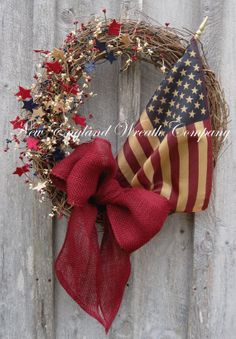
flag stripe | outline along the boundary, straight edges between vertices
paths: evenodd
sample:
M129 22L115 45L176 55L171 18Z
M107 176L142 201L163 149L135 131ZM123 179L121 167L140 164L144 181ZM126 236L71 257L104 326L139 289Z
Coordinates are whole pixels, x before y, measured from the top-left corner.
M195 204L198 186L198 160L199 162L198 155L198 145L197 141L198 137L197 136L193 136L190 134L196 132L195 124L191 124L186 127L186 128L190 135L188 135L188 139L189 159L189 178L188 176L189 184L188 199L185 211L188 212L192 212L194 204Z
M135 175L127 161L124 154L123 149L121 149L117 158L119 168L122 174L128 182L128 183L132 183L131 182L134 176Z
M139 169L147 159L147 157L144 151L143 150L142 146L140 144L136 135L133 135L128 138L128 144L134 155L137 161L140 166L139 165Z
M160 193L162 188L163 182L162 172L161 167L160 154L158 149L152 154L151 158L152 164L155 169L154 175L153 177L154 191L158 193Z
M207 164L207 159L208 155L207 152L208 150L207 139L206 135L203 135L198 142L198 156L200 160L198 163L198 186L196 200L193 209L194 212L202 210L202 205L203 205L206 192L206 184ZM201 133L204 129L204 125L203 122L196 122L195 125L196 130Z
M171 169L169 153L169 149L168 144L167 137L165 137L160 145L159 150L161 166L162 175L163 179L163 182L161 191L161 195L169 199L171 194Z
M135 173L140 169L140 165L135 155L130 147L128 140L124 143L123 150L125 158L133 172Z
M169 153L171 168L171 184L172 188L170 198L170 202L172 206L172 209L175 210L177 204L179 192L179 159L178 144L177 137L175 133L175 131L174 130L172 135L172 132L171 132L167 134L167 138L170 152Z
M186 135L184 135L186 129L185 127L181 127L176 130L178 146L178 150L180 162L179 167L179 194L177 202L176 210L179 211L184 211L186 208L188 198L189 182L189 158L188 153L189 155L188 146L188 139Z
M148 131L152 131L153 129L153 125L146 111L147 110L144 110L140 118L140 123L142 127L142 129ZM160 143L160 142L157 136L149 136L151 135L147 136L149 142L152 147L153 150L155 150Z
M146 156L147 159L152 153L153 151L153 148L149 141L148 137L147 137L144 135L142 135L143 131L145 131L140 123L139 124L135 126L135 130L139 132L136 136L137 140L140 144L141 145Z
M207 167L206 186L206 191L204 203L202 207L202 210L206 209L208 205L212 187L212 183L213 165L213 161L212 144L212 140L210 136L207 137L208 150ZM204 125L205 128L210 131L212 129L210 119L203 121Z
M132 186L142 186L144 188L149 190L151 185L150 181L148 179L145 174L143 170L141 169L135 176L133 181L132 179Z
M119 182L122 187L127 187L131 185L129 183L122 173L119 167L118 166L116 174L116 178Z

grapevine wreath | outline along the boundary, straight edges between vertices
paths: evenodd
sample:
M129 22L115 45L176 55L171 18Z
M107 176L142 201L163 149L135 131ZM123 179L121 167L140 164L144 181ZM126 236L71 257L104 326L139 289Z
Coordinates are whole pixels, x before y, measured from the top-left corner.
M94 317L108 330L118 310L130 272L130 254L149 240L159 231L168 214L172 212L190 212L201 211L207 207L211 189L212 169L224 137L222 131L226 130L227 116L227 107L222 91L214 73L207 64L199 41L202 25L195 35L185 30L178 30L167 24L159 26L142 21L107 19L104 9L105 18L96 18L85 24L75 23L74 31L68 34L61 48L55 48L51 51L35 50L43 59L34 76L35 82L29 89L20 86L17 95L21 111L11 122L13 129L13 137L7 140L6 152L13 141L20 149L20 159L23 163L13 172L20 176L24 175L30 188L39 192L41 202L47 194L52 202L51 217L56 214L69 217L66 239L56 261L56 274L61 284L75 301L87 312ZM114 63L121 56L121 72L125 71L134 64L140 61L148 62L163 73L164 78L135 125L135 131L143 131L129 136L115 160L112 154L110 143L98 136L82 144L78 132L87 128L92 114L81 114L81 106L96 94L91 91L91 82L96 69L101 62ZM98 242L95 220L102 222L104 232L101 246ZM153 129L159 126L164 126L158 135L144 134L145 130ZM200 138L193 133L203 128L206 133ZM216 138L210 131L219 131ZM187 133L178 134L180 130ZM177 126L172 134L173 126Z

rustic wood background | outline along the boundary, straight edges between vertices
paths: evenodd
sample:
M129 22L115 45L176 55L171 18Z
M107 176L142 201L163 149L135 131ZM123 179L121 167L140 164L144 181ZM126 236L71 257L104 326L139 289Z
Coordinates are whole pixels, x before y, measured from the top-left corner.
M17 115L17 103L13 96L19 84L30 85L37 57L31 50L38 48L48 49L60 45L66 33L72 29L74 19L86 20L90 14L99 13L105 7L110 17L131 16L145 18L144 13L161 23L170 22L172 26L197 29L204 16L209 15L209 22L203 37L209 63L221 79L231 111L230 136L215 169L214 186L211 202L207 212L191 215L177 214L170 216L160 234L133 256L133 270L121 309L107 337L111 339L128 338L133 339L178 339L189 338L234 339L236 335L236 226L236 186L234 174L236 170L236 125L234 117L236 110L235 92L236 46L235 32L236 26L236 3L232 0L158 0L132 0L128 1L106 0L0 0L0 80L1 108L0 121L2 149L4 140L10 133L9 120ZM106 337L100 325L81 310L67 295L54 278L52 267L54 258L63 241L66 228L66 222L53 222L48 216L49 204L40 205L34 194L27 189L19 179L11 175L16 164L17 154L0 152L1 174L0 178L1 200L0 272L1 276L0 298L0 339L11 339L53 338L62 339L97 339ZM96 123L101 126L124 119L133 120L140 112L160 81L160 76L148 65L137 66L120 76L118 62L111 65L102 65L97 72L94 87L99 96L86 107L98 117ZM115 151L122 141L113 135L111 139Z

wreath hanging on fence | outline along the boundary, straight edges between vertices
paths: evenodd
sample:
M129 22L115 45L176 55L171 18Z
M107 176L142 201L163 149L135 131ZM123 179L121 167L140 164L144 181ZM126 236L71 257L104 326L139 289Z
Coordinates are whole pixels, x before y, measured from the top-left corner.
M210 131L225 131L227 121L227 107L222 91L214 73L210 70L199 46L198 38L204 26L195 34L173 28L169 25L157 26L141 21L107 19L104 9L105 19L96 18L85 25L75 22L75 30L68 34L61 48L55 48L51 51L35 50L43 59L34 76L35 82L29 90L20 86L17 95L21 112L11 123L15 132L12 139L7 140L7 150L12 141L21 146L20 159L24 164L16 168L14 174L27 175L26 182L30 188L39 192L43 201L46 193L52 201L51 217L56 214L70 216L66 240L56 262L56 271L58 279L73 299L108 330L118 310L130 271L129 254L151 239L160 229L168 214L175 211L193 212L205 209L209 201L213 163L216 159L223 140L223 133L214 139ZM84 130L92 118L91 114L81 114L81 106L95 95L90 88L94 72L101 62L113 63L121 57L121 73L139 61L151 63L164 74L164 79L150 100L135 127L136 134L130 135L115 160L109 142L100 138L81 144L78 132ZM95 223L98 212L104 227L103 241L99 247ZM159 134L144 134L145 130L160 128ZM195 132L203 129L206 133L200 138Z

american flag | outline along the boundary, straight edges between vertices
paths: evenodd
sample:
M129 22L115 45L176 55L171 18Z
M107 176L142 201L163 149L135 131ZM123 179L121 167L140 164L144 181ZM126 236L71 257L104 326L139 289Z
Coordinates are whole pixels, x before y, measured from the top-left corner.
M134 128L135 133L129 136L117 157L118 167L118 177L122 184L137 187L142 187L159 193L170 201L173 211L186 212L194 212L203 210L207 207L211 190L213 162L211 136L206 133L211 130L211 125L207 99L206 86L204 80L204 76L201 59L196 40L192 39L184 54L173 66L169 71L152 97Z

